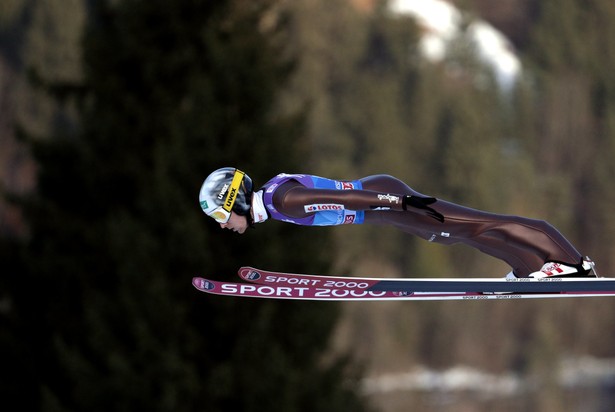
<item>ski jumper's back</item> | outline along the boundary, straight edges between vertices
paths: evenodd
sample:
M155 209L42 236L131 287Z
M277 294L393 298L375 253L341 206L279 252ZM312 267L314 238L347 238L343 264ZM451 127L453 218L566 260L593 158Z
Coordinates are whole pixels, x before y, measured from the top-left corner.
M364 217L364 211L349 210L338 204L323 204L317 203L305 205L304 209L308 216L300 218L288 216L279 212L274 205L273 200L276 190L283 184L291 180L295 181L307 188L337 190L361 190L362 186L361 182L357 180L349 181L339 181L311 175L299 174L286 174L282 173L269 180L263 187L263 201L270 215L273 219L301 225L312 226L326 226L346 224L359 224L363 223Z

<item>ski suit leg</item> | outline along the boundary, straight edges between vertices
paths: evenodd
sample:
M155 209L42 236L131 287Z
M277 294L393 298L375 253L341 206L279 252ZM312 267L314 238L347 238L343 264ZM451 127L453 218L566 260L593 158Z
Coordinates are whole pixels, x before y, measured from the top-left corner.
M502 260L509 264L517 276L524 277L541 268L545 261L550 260L577 265L582 260L582 256L566 238L556 229L545 221L516 216L495 214L466 207L442 200L438 201L430 206L444 215L445 219L443 223L429 217L411 212L383 211L365 211L365 223L372 224L392 225L403 231L440 244L450 244L461 243L475 248L489 255ZM384 175L376 175L361 179L364 189L400 194L423 196L395 177Z

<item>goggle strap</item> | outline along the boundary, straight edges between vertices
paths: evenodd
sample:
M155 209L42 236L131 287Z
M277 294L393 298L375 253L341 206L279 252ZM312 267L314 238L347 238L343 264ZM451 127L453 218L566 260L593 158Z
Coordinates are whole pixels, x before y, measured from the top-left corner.
M228 190L225 200L222 206L227 212L231 212L232 209L237 198L239 192L239 188L243 180L245 173L237 169L236 170L232 180L230 187Z

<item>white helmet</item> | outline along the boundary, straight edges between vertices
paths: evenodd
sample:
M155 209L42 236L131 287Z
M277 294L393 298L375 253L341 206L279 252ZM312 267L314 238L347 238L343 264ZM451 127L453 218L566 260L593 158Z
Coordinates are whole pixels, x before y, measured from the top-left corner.
M251 200L253 189L253 183L249 176L236 168L226 167L217 170L210 174L205 180L200 190L199 199L201 207L206 214L220 223L227 223L233 210L237 215L247 216L250 221Z

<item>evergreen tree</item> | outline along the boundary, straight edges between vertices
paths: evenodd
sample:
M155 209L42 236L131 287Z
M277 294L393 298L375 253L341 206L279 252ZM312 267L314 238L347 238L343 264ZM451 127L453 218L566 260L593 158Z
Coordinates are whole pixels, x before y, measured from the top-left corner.
M199 210L197 195L202 179L216 167L234 165L248 172L257 184L297 162L301 147L302 116L276 111L276 94L293 67L284 47L284 22L271 1L122 1L96 2L84 43L84 79L78 95L80 130L76 135L57 133L53 140L30 142L40 169L36 195L20 202L27 216L30 233L21 245L3 244L0 250L6 264L11 310L2 313L3 371L14 376L3 399L8 403L17 396L23 409L51 411L166 410L323 411L363 409L353 385L347 386L346 361L319 362L338 313L334 306L223 299L199 295L190 284L192 275L228 276L244 263L286 270L323 271L328 261L327 240L319 231L308 232L273 223L242 237L224 232Z
M611 213L602 206L603 200L615 196L610 179L614 139L611 119L615 102L615 82L611 72L615 61L611 39L614 31L610 22L615 16L615 6L608 0L564 0L540 2L529 55L536 64L539 103L536 114L538 130L535 146L536 162L540 170L549 213L559 218L554 222L568 231L575 244L588 253L605 269L613 263L609 246L615 239L605 225L611 226Z

